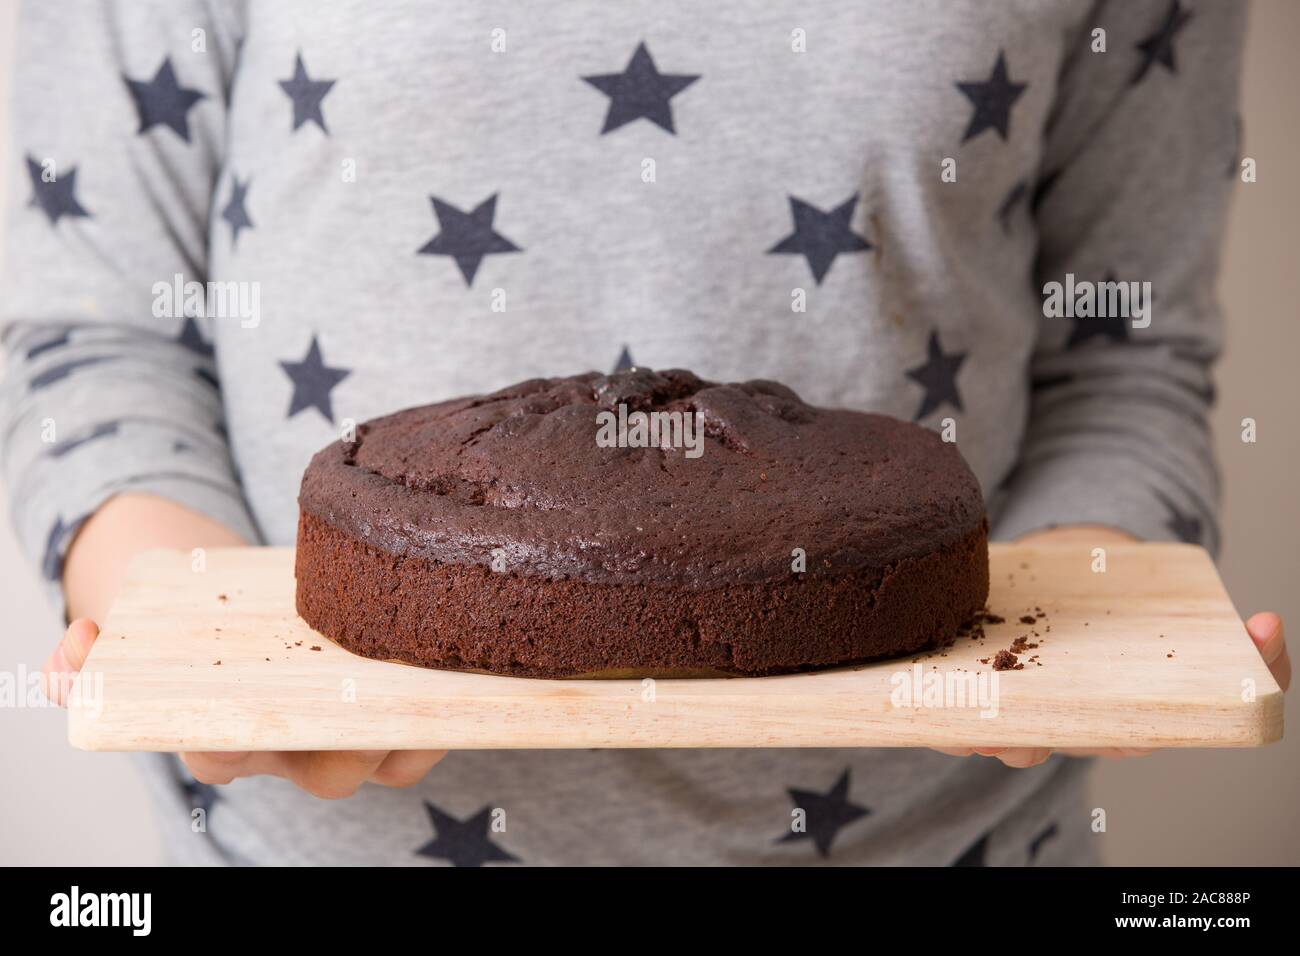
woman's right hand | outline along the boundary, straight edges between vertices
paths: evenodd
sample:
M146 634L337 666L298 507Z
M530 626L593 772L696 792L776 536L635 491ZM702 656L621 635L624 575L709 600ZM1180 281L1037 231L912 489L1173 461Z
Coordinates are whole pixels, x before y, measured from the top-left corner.
M134 555L153 548L240 547L248 543L224 525L173 502L153 495L125 494L110 499L82 526L69 547L62 580L72 622L44 667L46 695L57 704L66 706L74 679L83 666L99 631L96 620L102 620L125 577L126 569ZM316 797L336 799L352 795L364 782L403 788L419 781L446 751L293 751L289 752L183 753L179 755L196 779L205 784L225 784L242 777L266 774L285 778Z
M394 787L406 787L416 784L446 755L446 751L294 751L272 752L196 752L179 754L182 760L197 780L206 784L226 784L237 778L265 774L286 778L311 795L324 799L338 799L350 796L365 782ZM59 706L67 706L73 682L83 666L99 633L99 627L90 618L79 618L70 624L61 641L42 668L46 695Z

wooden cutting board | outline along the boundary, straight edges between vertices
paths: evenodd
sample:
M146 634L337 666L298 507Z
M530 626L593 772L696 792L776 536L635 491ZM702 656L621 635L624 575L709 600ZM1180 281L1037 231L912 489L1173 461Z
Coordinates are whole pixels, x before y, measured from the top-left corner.
M355 657L312 630L295 615L292 549L210 549L198 571L189 552L156 551L138 558L77 683L80 702L69 710L69 740L90 750L460 749L519 748L933 746L1169 747L1262 745L1282 737L1283 697L1248 637L1206 552L1193 546L1166 544L1110 545L1102 573L1088 548L993 545L990 611L1007 619L940 652L839 670L768 678L550 681L430 670ZM994 671L992 657L1022 635L1040 646L1019 653L1020 670Z

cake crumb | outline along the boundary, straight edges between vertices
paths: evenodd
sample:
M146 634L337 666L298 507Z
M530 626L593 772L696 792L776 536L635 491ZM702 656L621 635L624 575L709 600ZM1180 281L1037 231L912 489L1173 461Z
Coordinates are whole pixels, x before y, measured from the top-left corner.
M1018 663L1018 659L1016 655L1005 649L999 651L994 659L993 665L994 671L1000 671L1014 669L1023 669L1023 664Z

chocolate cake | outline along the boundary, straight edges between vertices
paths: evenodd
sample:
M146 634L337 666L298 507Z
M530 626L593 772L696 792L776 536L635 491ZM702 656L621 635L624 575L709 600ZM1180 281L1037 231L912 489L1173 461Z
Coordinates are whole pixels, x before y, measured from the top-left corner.
M686 371L632 371L527 381L490 394L412 408L360 425L353 441L332 443L312 458L301 485L296 565L298 612L311 626L357 655L433 667L539 677L765 675L860 662L946 643L983 606L988 592L987 525L979 486L954 445L918 426L875 414L810 407L787 387L768 381L713 385ZM665 422L656 446L644 447L644 421ZM688 422L703 426L692 444Z

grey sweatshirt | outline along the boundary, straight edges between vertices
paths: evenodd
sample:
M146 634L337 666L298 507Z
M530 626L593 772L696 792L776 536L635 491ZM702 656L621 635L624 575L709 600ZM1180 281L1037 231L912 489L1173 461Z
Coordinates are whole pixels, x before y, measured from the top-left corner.
M1237 84L1244 9L1232 2L755 2L377 3L91 1L26 4L20 24L3 317L8 362L0 403L5 478L18 531L56 599L65 550L81 522L117 492L164 495L269 545L293 543L299 478L309 456L353 420L530 378L628 364L687 367L712 380L778 379L815 404L874 410L950 431L980 480L1001 538L1060 523L1106 523L1145 538L1215 543L1216 478L1206 420L1220 329L1214 294L1217 248L1238 154ZM348 801L320 802L278 779L256 777L216 789L192 783L169 755L145 758L176 860L251 863L1005 863L1090 861L1094 850L1081 763L1057 758L1031 770L913 750L456 752L409 791L367 786ZM1151 282L1150 310L1134 318L1044 314L1045 283ZM167 286L233 282L185 309Z

